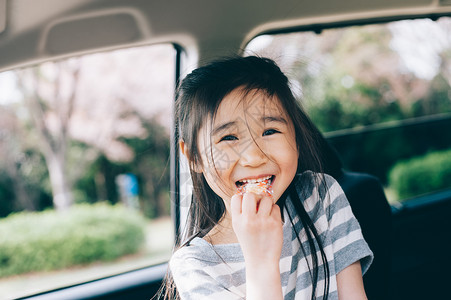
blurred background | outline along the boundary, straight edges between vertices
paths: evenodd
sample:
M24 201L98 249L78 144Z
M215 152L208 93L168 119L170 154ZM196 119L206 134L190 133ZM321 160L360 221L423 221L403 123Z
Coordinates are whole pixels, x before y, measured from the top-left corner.
M95 279L166 261L171 253L174 234L170 214L169 175L169 141L172 123L172 107L175 77L175 48L171 45L155 45L87 55L6 72L0 75L0 298L10 298Z

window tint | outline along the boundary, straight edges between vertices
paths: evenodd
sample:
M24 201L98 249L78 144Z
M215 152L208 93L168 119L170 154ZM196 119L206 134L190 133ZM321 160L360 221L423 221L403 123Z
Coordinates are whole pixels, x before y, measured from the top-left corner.
M88 55L0 73L0 298L17 297L87 281L166 261L170 256L173 240L173 226L170 218L169 169L169 141L172 123L172 108L175 74L175 51L172 45L149 46Z
M451 135L449 130L451 123L451 18L443 17L436 21L426 19L406 20L389 23L324 30L320 33L306 32L260 36L251 41L247 48L248 53L255 53L275 59L288 75L295 93L315 123L338 151L347 169L378 175L386 187L387 195L392 202L451 187Z

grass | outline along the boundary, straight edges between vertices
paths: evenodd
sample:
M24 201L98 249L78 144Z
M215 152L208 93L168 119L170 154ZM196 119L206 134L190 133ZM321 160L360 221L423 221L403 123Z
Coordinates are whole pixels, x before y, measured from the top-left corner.
M140 253L123 257L115 261L111 262L94 263L82 266L73 267L63 270L47 272L37 272L18 275L0 279L0 299L10 299L35 294L41 292L88 281L117 274L166 261L170 258L174 238L172 220L168 217L150 221L147 226L146 246Z

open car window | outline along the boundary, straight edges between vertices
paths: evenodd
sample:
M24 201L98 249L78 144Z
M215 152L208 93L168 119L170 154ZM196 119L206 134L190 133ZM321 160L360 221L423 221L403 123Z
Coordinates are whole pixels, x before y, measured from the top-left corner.
M406 20L380 24L367 25L302 32L263 35L256 38L247 45L246 53L272 57L288 75L295 93L315 123L339 153L346 169L376 175L384 184L388 200L394 203L432 192L449 189L451 185L451 135L448 129L451 125L451 17L442 17L435 21L428 19Z
M86 55L63 60L46 62L38 65L0 73L0 299L20 297L109 276L167 261L171 253L174 237L173 225L170 216L170 137L172 125L172 107L175 81L176 51L171 44L162 44Z

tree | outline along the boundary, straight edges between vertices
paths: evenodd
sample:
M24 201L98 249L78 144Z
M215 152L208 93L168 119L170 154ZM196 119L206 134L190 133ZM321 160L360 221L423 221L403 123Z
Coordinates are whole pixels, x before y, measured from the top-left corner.
M67 171L67 161L69 141L69 130L70 120L74 110L75 101L77 94L80 66L76 60L71 60L50 64L45 64L32 68L17 71L18 73L19 85L24 94L24 102L28 110L33 127L36 131L39 137L39 148L45 159L47 165L53 198L54 207L58 210L63 211L68 209L72 205L73 201L71 183L68 178Z
M15 89L21 96L18 105L26 108L27 115L16 114L15 120L22 130L15 132L17 140L35 140L34 146L43 156L48 169L49 180L55 209L66 210L74 201L73 189L78 180L90 174L91 165L99 156L116 163L127 164L135 161L136 156L135 149L127 142L132 139L148 139L150 132L147 122L156 119L159 124L164 124L166 132L170 124L170 118L163 117L169 115L173 94L173 58L168 51L169 46L161 47L152 46L90 55L58 62L46 63L30 68L14 71L17 83ZM104 174L98 172L95 176L98 193L102 199L106 194L101 186L106 183ZM12 177L19 178L17 174L9 173Z
M20 139L16 138L21 135L17 132L21 129L14 115L4 107L0 106L0 155L3 159L0 162L2 167L1 169L5 171L8 177L11 182L11 186L18 201L12 205L11 210L21 210L23 209L31 211L36 210L36 205L32 198L31 194L27 192L27 182L21 174L21 164L24 157L23 145L21 143ZM11 199L2 199L3 202Z

